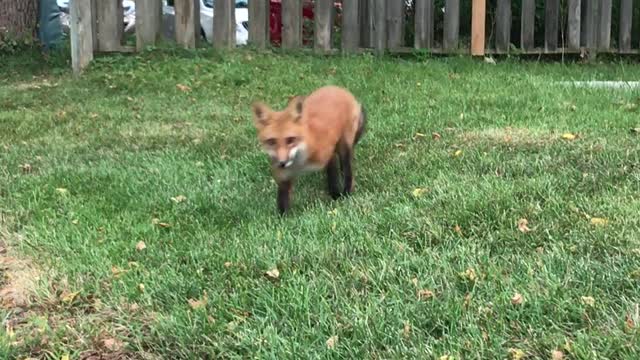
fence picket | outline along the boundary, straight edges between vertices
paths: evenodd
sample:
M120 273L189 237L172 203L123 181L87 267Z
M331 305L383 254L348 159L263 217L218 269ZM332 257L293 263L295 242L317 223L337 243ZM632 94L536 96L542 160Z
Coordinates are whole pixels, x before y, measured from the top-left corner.
M416 0L415 5L415 26L414 47L418 49L431 49L434 45L434 0Z
M534 47L535 16L535 0L522 0L521 29L521 48L525 51L532 50Z
M195 48L198 42L198 38L200 37L200 0L175 0L174 6L175 12L175 33L176 43L186 48Z
M600 5L599 13L598 34L598 50L606 50L610 48L611 28L612 6L612 0L601 0Z
M567 45L569 49L574 50L578 50L580 47L581 21L581 0L569 0L568 3L567 40Z
M315 7L315 20L314 18L315 26L314 30L315 36L315 46L316 50L325 52L331 50L331 41L333 18L333 0L316 0Z
M444 31L443 48L446 50L453 50L458 48L459 33L460 15L460 0L446 0L445 6L444 23Z
M359 0L344 0L342 6L343 6L342 21L342 50L345 52L353 52L359 47L360 41L360 31Z
M302 45L302 1L298 0L282 0L281 4L282 8L282 47L288 49L300 48Z
M505 53L509 51L510 43L511 23L512 19L511 0L498 0L497 6L496 17L496 48L497 52L501 53Z
M628 52L631 48L631 35L632 27L633 5L633 0L621 0L620 11L620 19L619 42L620 52Z

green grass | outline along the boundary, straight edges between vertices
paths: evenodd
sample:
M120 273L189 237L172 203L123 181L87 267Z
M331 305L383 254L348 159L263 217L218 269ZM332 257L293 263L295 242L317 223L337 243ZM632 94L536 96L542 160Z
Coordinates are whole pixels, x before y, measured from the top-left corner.
M242 51L232 54L160 50L135 56L99 57L80 80L71 79L64 56L43 60L37 55L2 58L0 78L0 235L16 256L30 260L40 274L32 305L22 311L1 310L0 358L78 358L84 352L108 353L115 349L135 358L411 358L500 359L516 357L519 348L528 358L550 358L552 350L562 351L567 359L638 359L640 351L637 310L640 294L640 138L629 129L640 127L640 91L566 88L551 84L559 80L635 80L640 74L638 64L612 63L593 65L504 61L494 65L465 58L406 59L365 56L327 58ZM355 152L356 192L349 199L329 200L323 174L305 175L295 186L291 216L281 219L276 215L275 192L266 157L259 150L248 104L256 98L280 108L290 95L305 93L328 83L346 86L366 105L369 115L368 131ZM206 291L206 306L193 309L187 300L201 299ZM526 217L531 232L518 231L517 221ZM281 276L275 281L264 275L276 266ZM605 226L592 225L590 216L609 220ZM422 289L434 292L428 300L417 296ZM573 142L561 138L567 132L579 135ZM511 304L516 292L524 298L523 304ZM178 204L170 199L180 194L188 199ZM176 87L177 83L191 87L186 93ZM147 245L141 252L135 248L141 240ZM326 342L337 335L333 350ZM64 296L79 291L70 303ZM28 162L31 172L20 170Z

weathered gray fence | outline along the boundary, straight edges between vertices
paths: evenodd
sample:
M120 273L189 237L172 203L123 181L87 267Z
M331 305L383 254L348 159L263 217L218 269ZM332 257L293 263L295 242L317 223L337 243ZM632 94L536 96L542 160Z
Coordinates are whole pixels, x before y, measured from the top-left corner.
M441 54L466 53L477 56L488 54L523 53L528 54L587 53L605 52L627 54L640 54L640 44L632 42L633 20L633 9L640 1L620 0L619 29L612 29L612 0L519 0L519 24L514 21L514 5L511 0L495 0L495 8L488 9L487 0L471 0L471 18L461 18L461 6L470 4L460 0L445 0L444 9L435 9L435 0L249 0L249 43L257 47L267 47L270 43L271 15L270 4L275 3L281 7L281 44L283 48L294 49L310 46L303 39L303 7L313 6L313 48L321 53L373 51L378 53L414 51L418 49ZM121 0L71 0L73 70L79 72L91 61L94 52L135 51L156 43L162 31L162 0L136 0L136 47L122 46L122 11ZM200 16L201 0L175 0L175 39L179 45L189 48L196 46L201 27ZM213 34L213 47L235 47L235 0L215 0L214 5ZM406 6L412 6L414 38L412 45L405 42ZM536 5L544 5L544 34L536 34ZM512 25L520 28L519 46L514 49L512 35ZM469 34L461 34L461 24L468 24L471 23ZM334 27L337 8L341 8L339 25ZM493 23L486 22L488 12L495 14ZM436 29L436 16L442 22L442 29ZM611 46L611 36L617 36L616 47ZM339 43L333 42L338 30L341 39ZM486 42L487 34L491 34L492 42ZM544 42L536 43L543 36Z

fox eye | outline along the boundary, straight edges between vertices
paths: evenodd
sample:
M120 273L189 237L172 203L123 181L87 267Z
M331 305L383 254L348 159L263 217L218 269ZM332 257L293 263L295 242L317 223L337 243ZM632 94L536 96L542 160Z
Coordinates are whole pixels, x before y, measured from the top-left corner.
M276 144L276 140L272 138L268 139L264 142L269 146L274 146Z
M294 137L287 137L286 140L287 145L291 145L295 143L296 142L296 138Z

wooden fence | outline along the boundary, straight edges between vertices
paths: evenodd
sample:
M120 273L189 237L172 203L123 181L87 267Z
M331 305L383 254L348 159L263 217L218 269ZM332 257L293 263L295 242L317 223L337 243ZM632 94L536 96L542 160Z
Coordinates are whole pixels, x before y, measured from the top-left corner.
M520 10L519 22L514 21L514 5L511 0L494 0L489 10L487 0L444 0L444 9L436 9L434 0L315 0L311 3L314 13L312 46L316 51L324 53L348 53L371 51L378 53L422 50L440 54L466 53L475 56L512 53L539 54L610 52L624 54L639 54L640 45L632 42L634 0L619 0L619 29L612 29L612 0L516 0ZM77 74L92 61L94 52L135 51L158 42L162 30L162 0L136 0L136 47L129 48L122 45L123 28L121 0L71 0L71 32L73 68ZM200 0L175 0L175 40L181 47L192 48L197 45L200 35ZM303 6L310 6L308 0L281 0L282 48L295 49L305 47L303 39ZM234 0L214 0L213 46L219 48L236 47ZM249 0L249 43L259 48L270 46L270 0ZM536 33L536 6L544 5L543 34ZM405 36L407 20L412 23L413 41L408 45ZM462 18L460 5L468 6L470 1L472 15ZM510 39L515 27L519 27L520 39ZM469 23L470 34L461 34L460 28ZM611 46L611 36L617 36L617 47ZM337 8L340 12L339 25L335 26ZM488 25L488 13L492 14L493 21ZM338 34L340 41L334 41ZM487 41L488 33L492 41ZM435 27L441 23L441 29Z

